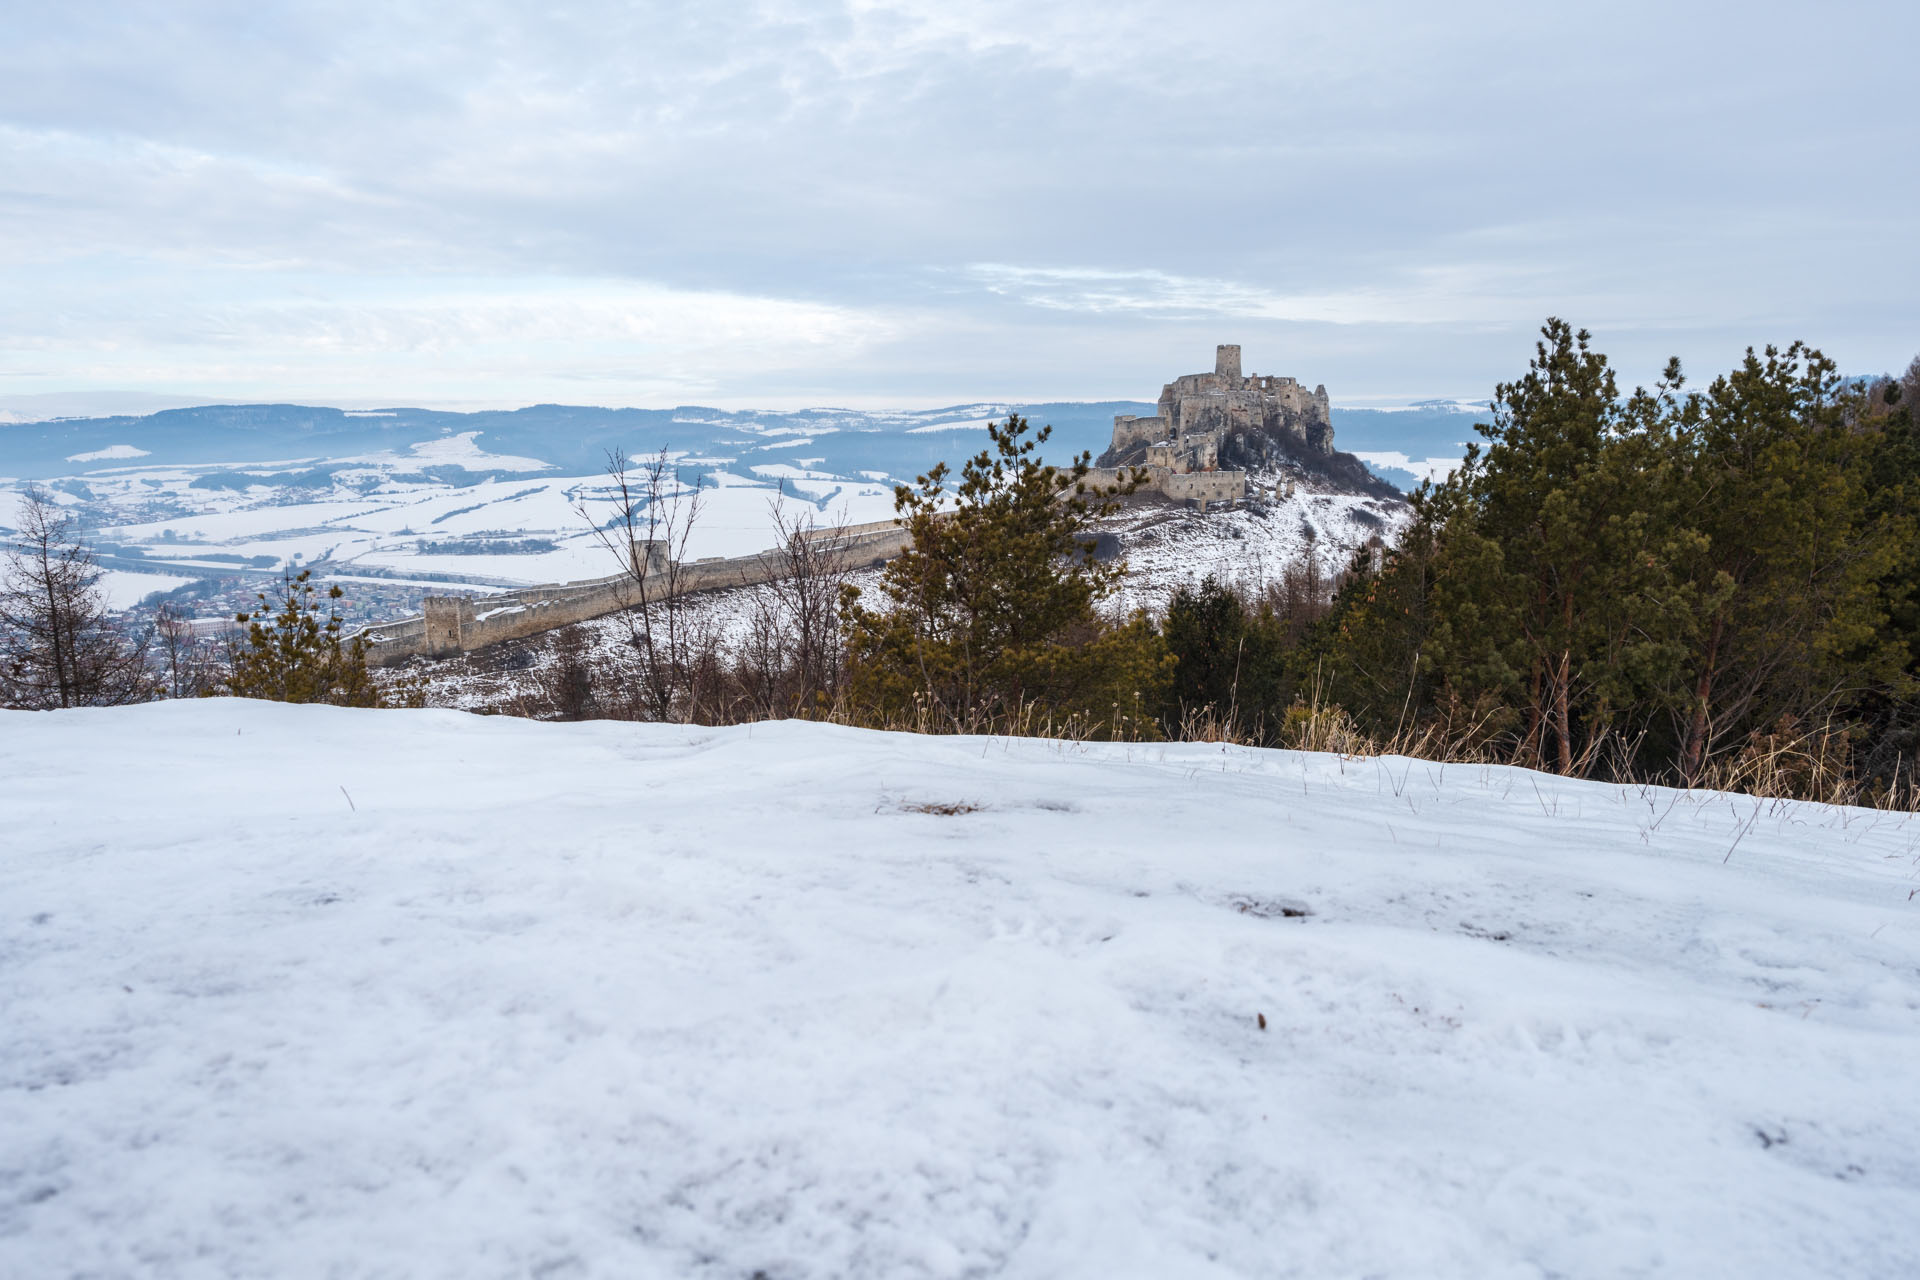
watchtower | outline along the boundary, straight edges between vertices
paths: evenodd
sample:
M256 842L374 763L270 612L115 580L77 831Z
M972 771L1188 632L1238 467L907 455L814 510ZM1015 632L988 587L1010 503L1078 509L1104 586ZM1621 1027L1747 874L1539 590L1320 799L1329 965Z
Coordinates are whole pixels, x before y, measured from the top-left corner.
M477 620L472 600L466 596L448 597L423 597L424 651L431 656L451 656L464 651L463 629Z
M1219 344L1216 353L1216 374L1237 380L1242 377L1241 366L1241 347L1237 344Z
M668 544L663 540L632 539L630 543L629 558L629 570L634 577L645 577L666 572L669 567Z

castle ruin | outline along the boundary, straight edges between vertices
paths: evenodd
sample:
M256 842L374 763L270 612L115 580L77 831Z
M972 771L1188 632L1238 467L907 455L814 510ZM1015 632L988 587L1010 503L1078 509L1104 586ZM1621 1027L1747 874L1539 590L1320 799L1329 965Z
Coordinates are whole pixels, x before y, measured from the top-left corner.
M1156 416L1116 415L1111 446L1097 462L1102 472L1144 468L1149 478L1145 487L1172 499L1197 501L1203 510L1209 501L1238 501L1246 496L1248 471L1288 459L1323 457L1334 453L1329 397L1323 384L1309 393L1294 377L1242 375L1239 345L1218 345L1214 372L1179 376L1162 389Z

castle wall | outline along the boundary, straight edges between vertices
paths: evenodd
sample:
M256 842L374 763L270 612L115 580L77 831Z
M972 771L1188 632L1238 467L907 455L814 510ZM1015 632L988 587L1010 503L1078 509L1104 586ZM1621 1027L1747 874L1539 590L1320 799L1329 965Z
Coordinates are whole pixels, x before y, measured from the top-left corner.
M1112 489L1125 484L1136 471L1144 468L1128 467L1090 467L1082 482L1089 491L1100 491ZM1062 497L1071 496L1070 490Z
M1124 451L1142 444L1150 444L1169 438L1172 433L1171 423L1164 417L1141 417L1133 415L1115 415L1112 446L1115 451Z
M368 660L372 666L390 666L414 655L448 656L538 634L630 608L640 601L640 589L629 572L605 578L525 588L477 600L467 597L426 597L420 616L363 628L360 633L369 639ZM679 565L677 587L685 593L770 582L784 572L778 551L728 559L717 559ZM875 564L898 554L911 541L907 531L891 520L823 532L818 537L843 538L841 553L851 565ZM643 555L652 569L645 582L650 593L665 593L668 583L662 546L635 547L635 561Z
M1171 499L1204 502L1225 501L1237 501L1244 497L1246 489L1246 473L1239 471L1203 471L1163 475L1158 478L1160 491Z
M1174 500L1219 501L1238 501L1245 497L1247 489L1247 472L1236 470L1224 471L1176 472L1164 467L1150 465L1143 468L1090 468L1084 482L1090 488L1110 488L1124 483L1137 470L1143 470L1148 474L1137 493L1157 493Z

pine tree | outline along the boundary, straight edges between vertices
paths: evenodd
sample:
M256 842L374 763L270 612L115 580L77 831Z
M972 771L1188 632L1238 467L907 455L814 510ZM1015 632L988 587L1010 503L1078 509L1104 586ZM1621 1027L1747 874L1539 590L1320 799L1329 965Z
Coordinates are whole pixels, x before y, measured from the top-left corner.
M1720 745L1788 721L1804 728L1844 715L1868 690L1897 677L1902 647L1882 629L1888 599L1883 588L1903 549L1892 511L1874 508L1868 485L1872 456L1870 436L1850 427L1835 364L1817 351L1796 343L1785 349L1748 350L1741 365L1687 405L1680 433L1685 462L1678 519L1700 535L1681 567L1700 606L1685 662L1690 681L1679 751L1680 771L1692 778Z
M944 462L895 493L898 518L912 534L911 547L885 567L880 590L889 607L869 610L849 588L843 613L853 701L884 723L913 721L962 732L1008 723L1008 717L1035 713L1101 724L1104 733L1139 733L1149 722L1168 663L1159 636L1142 617L1116 628L1098 618L1094 605L1113 590L1125 567L1097 560L1089 522L1112 510L1112 493L1094 491L1087 482L1089 456L1084 453L1063 469L1041 463L1034 452L1051 434L1012 414L1003 424L989 424L990 447L963 463L959 485L949 493Z
M322 702L340 706L377 707L383 702L367 668L365 637L343 638L342 618L330 609L323 623L319 594L310 581L310 570L284 582L284 595L274 603L263 593L257 596L259 603L251 613L236 616L248 629L234 653L226 691L237 696L296 703ZM341 588L334 584L324 595L329 604L342 596Z
M1894 551L1894 563L1880 578L1883 639L1900 663L1899 677L1869 694L1860 710L1865 741L1855 763L1868 785L1888 790L1905 786L1910 796L1920 795L1920 631L1920 358L1916 358L1901 377L1881 379L1863 389L1850 406L1857 428L1865 434L1870 457L1866 472L1867 518L1884 523Z
M1354 556L1325 618L1315 625L1292 656L1297 677L1315 701L1338 704L1367 732L1391 740L1410 718L1424 717L1440 700L1434 662L1427 658L1428 638L1433 628L1432 600L1437 543L1446 523L1444 508L1455 491L1422 485L1413 497L1416 516L1391 549L1362 548ZM1511 727L1499 719L1485 727L1495 734Z
M1237 737L1271 738L1299 682L1289 667L1289 621L1279 616L1270 597L1250 607L1236 591L1209 574L1200 584L1179 586L1169 602L1162 629L1166 644L1175 660L1163 723L1176 732L1191 716L1210 716ZM1293 601L1300 614L1309 614L1322 602L1309 596ZM1306 590L1318 595L1320 578L1301 574L1312 579ZM1311 625L1303 619L1297 629L1304 633Z
M1523 754L1568 773L1627 708L1637 707L1675 655L1670 634L1681 606L1666 577L1674 529L1662 519L1665 409L1671 402L1670 387L1622 401L1608 359L1590 348L1590 335L1550 318L1525 377L1497 389L1494 424L1480 428L1488 447L1471 450L1464 468L1427 504L1424 515L1440 524L1432 586L1433 625L1423 655L1459 697L1498 691L1525 715ZM1680 378L1677 363L1669 366L1669 381Z

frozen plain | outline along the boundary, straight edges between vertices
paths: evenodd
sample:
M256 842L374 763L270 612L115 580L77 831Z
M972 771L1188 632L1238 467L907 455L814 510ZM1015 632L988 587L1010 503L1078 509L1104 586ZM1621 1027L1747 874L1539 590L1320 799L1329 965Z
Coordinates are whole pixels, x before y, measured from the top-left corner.
M221 700L54 714L0 713L0 1273L9 1276L770 1277L904 1276L1907 1277L1920 1268L1920 818L1571 782L1510 770L1219 748L916 738L789 722L720 730L623 724L549 725L441 711L366 712Z

